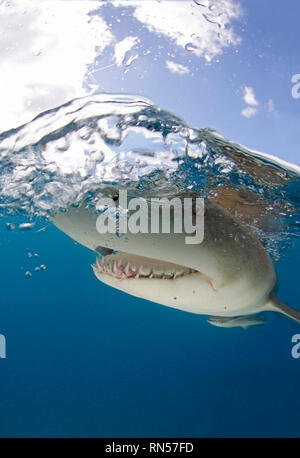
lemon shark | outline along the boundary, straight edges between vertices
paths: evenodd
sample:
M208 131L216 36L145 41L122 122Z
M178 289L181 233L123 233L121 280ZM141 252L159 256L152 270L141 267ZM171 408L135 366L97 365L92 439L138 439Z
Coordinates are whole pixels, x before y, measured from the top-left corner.
M300 323L300 313L281 302L273 293L277 280L272 262L268 254L256 236L246 227L229 214L224 208L206 199L204 219L204 238L202 244L185 244L185 233L128 233L121 236L117 234L101 234L96 230L97 214L85 204L75 207L71 207L65 212L57 214L52 220L55 225L77 242L92 250L101 254L92 267L96 276L101 282L132 295L166 306L192 313L221 317L233 317L250 315L265 311L279 312L295 320Z

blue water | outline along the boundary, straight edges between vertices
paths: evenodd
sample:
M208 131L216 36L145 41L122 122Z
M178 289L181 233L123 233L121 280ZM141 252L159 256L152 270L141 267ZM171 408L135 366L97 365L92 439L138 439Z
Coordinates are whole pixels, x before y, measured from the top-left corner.
M9 153L0 144L2 205L5 210L0 220L1 282L0 333L6 337L7 359L0 359L0 437L154 437L228 437L265 436L298 437L300 429L300 359L292 359L292 335L300 333L300 327L290 320L270 313L266 324L249 330L216 328L207 323L206 318L161 306L125 294L100 283L93 274L91 265L95 260L95 254L74 242L43 217L43 204L48 203L50 210L69 205L71 199L79 200L81 192L92 193L96 174L88 170L85 179L58 166L49 173L49 162L42 158L46 134L48 143L53 140L51 129L38 131L37 141L29 140L26 134L37 135L31 123L19 137L24 144ZM229 186L238 191L251 190L258 200L262 197L277 210L273 230L265 231L254 219L252 230L256 231L274 259L279 280L278 298L291 306L300 309L299 279L299 177L248 156L237 147L226 148L203 131L197 141L188 145L195 150L192 158L183 158L180 136L172 136L168 167L177 162L178 167L171 176L155 151L157 164L133 162L138 158L166 134L164 126L151 124L149 120L141 132L156 135L156 142L138 148L135 156L130 153L134 139L127 135L127 154L137 171L123 170L124 177L140 191L152 185L166 192L178 183L189 190L204 187L207 194L216 186ZM38 222L30 231L20 231L17 227L19 223L30 220L31 215ZM59 133L61 138L76 133L81 126L70 124ZM122 178L112 175L106 177L105 185L118 186ZM119 144L110 139L107 143L124 157ZM7 222L16 224L16 229L10 232L6 226ZM282 181L274 179L280 171L286 178ZM34 271L43 263L47 270ZM16 134L12 132L2 136L2 140ZM32 272L32 278L26 278L26 271ZM57 188L48 188L55 181ZM86 123L93 130L89 119Z
M291 337L300 330L291 321L271 316L265 326L245 330L213 328L203 317L174 310L129 296L101 284L92 273L90 265L94 260L94 254L75 244L67 236L50 226L43 232L8 232L1 220L1 290L0 331L7 339L7 358L0 360L0 433L2 437L96 436L100 437L135 436L207 437L224 436L299 436L300 414L299 379L300 361L291 357ZM293 258L286 257L277 267L282 287L277 295L295 306L294 297L299 299L297 259L300 253L300 244L293 248ZM45 263L48 270L34 273L31 279L25 279L24 272L41 262ZM39 258L27 258L28 250L39 254Z

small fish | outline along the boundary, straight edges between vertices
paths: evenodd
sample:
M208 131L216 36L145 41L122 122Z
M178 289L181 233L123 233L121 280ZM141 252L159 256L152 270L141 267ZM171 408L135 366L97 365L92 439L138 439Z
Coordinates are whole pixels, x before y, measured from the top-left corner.
M25 223L19 224L18 229L19 227L19 230L25 231L29 230L34 227L36 223L34 222L30 223Z
M220 327L228 328L235 327L241 327L246 330L253 326L264 325L266 321L266 315L262 318L256 316L248 315L243 316L231 317L212 317L208 318L207 322L215 326Z
M36 231L36 233L44 232L47 228L47 226L45 226Z

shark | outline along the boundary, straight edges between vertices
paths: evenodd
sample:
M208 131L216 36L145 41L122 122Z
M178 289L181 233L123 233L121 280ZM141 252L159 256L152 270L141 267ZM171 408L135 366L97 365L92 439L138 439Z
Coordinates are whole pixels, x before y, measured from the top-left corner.
M98 254L96 261L92 266L95 276L103 283L131 295L175 309L191 313L218 317L210 324L220 325L222 317L232 319L227 324L236 324L240 321L236 317L245 317L248 322L250 315L268 311L278 312L300 323L300 312L281 302L274 294L277 279L271 258L257 237L244 225L220 205L208 199L205 202L204 225L204 237L201 244L185 244L185 232L179 233L128 233L121 235L108 233L103 235L96 230L97 213L85 203L70 207L65 211L57 214L51 219L55 225L74 240Z

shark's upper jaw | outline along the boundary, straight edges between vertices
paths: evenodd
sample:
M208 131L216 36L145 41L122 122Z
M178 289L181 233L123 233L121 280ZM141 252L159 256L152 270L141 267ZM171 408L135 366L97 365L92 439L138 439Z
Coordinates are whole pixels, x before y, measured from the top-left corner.
M183 276L199 272L194 269L154 259L120 252L116 252L115 254L105 256L101 258L97 258L96 263L92 266L95 274L98 278L104 274L115 278L119 280L126 279L137 279L141 278L146 279L150 279L154 278L159 279L173 280Z

